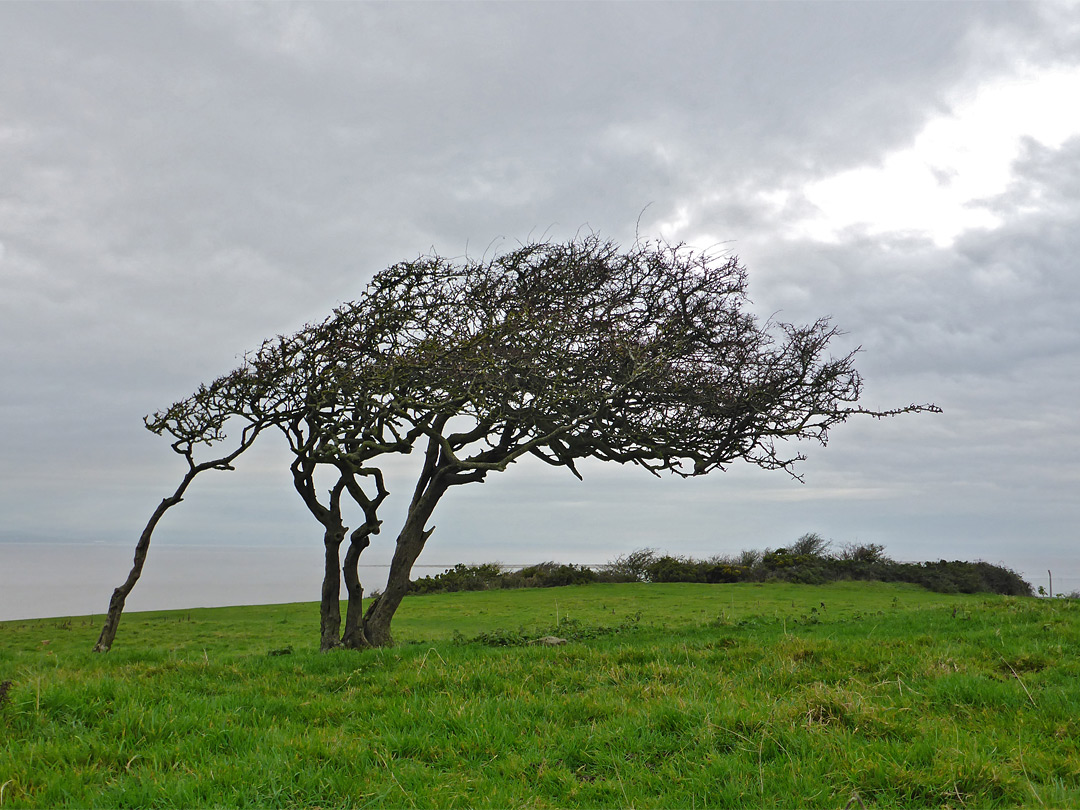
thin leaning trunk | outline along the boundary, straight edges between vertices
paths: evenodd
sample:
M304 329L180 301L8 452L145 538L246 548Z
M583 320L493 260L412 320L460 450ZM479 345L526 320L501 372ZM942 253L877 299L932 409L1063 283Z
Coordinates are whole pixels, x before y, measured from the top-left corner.
M196 467L192 467L172 496L163 499L152 515L141 534L136 546L132 567L125 581L114 590L110 600L105 623L93 650L95 652L108 652L114 642L126 600L140 578L148 552L153 532L162 517L168 509L182 501L182 496L193 479L200 470Z
M231 463L253 443L265 425L260 422L248 426L243 430L239 444L234 451L225 456L197 464L193 460L192 447L183 441L174 442L173 450L184 456L189 468L174 493L160 502L142 532L136 546L132 567L124 583L115 589L111 597L105 623L94 647L93 652L109 652L115 639L126 600L141 576L155 528L168 509L182 502L184 493L197 475L208 470L233 470Z

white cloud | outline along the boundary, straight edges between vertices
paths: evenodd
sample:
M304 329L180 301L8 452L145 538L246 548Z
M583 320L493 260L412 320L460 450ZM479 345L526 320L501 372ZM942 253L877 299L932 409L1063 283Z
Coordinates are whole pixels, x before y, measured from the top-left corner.
M1001 217L986 206L986 199L1004 192L1013 177L1013 168L1028 138L1053 149L1080 132L1080 68L1073 67L1044 70L1026 69L1014 77L989 83L953 105L951 113L931 120L907 148L887 154L879 163L851 169L808 185L802 192L818 212L801 222L796 235L836 243L851 229L876 235L902 231L926 236L940 246L951 244L963 232L978 228L993 228L1001 224Z

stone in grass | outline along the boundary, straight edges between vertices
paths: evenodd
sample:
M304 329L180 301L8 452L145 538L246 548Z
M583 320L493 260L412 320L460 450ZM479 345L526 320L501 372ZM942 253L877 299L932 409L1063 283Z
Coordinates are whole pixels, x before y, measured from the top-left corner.
M530 643L534 644L538 644L546 646L558 646L567 643L566 639L565 639L550 635L548 636L541 637Z

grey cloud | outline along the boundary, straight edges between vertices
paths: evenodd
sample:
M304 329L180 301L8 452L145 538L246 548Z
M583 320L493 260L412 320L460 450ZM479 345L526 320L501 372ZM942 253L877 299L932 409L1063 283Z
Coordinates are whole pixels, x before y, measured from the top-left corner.
M863 345L869 395L878 406L942 397L946 417L846 426L825 452L810 447L806 487L738 471L689 486L597 470L581 485L525 467L445 505L438 536L449 561L499 544L499 522L512 512L522 548L589 549L589 561L642 544L685 544L779 545L790 531L872 532L891 543L908 543L903 498L961 526L932 490L971 475L955 458L1002 469L993 486L1023 486L1030 516L1062 491L1036 462L1072 424L1064 407L1076 388L1054 369L1075 362L1076 282L1063 260L1075 255L1076 143L1050 152L1032 146L1017 168L1017 185L993 203L1007 224L993 233L969 234L948 251L914 239L848 236L838 247L788 241L785 228L802 216L798 194L779 210L767 195L875 158L910 141L927 120L980 80L1009 72L1018 61L1049 62L1073 58L1078 14L1067 5L1013 4L85 4L0 3L6 45L0 53L0 375L0 414L15 430L0 458L0 510L9 534L38 529L58 537L133 534L178 469L165 444L142 430L139 419L236 364L240 353L357 295L371 271L431 248L457 255L546 233L560 239L588 226L625 242L684 215L680 236L706 234L747 261L757 306L795 321L829 313ZM287 542L310 528L297 506L275 506L287 488L270 452L194 493L166 534L181 543L210 533L231 542ZM663 509L628 510L662 491ZM981 435L1018 459L1010 470ZM858 509L827 507L855 490Z

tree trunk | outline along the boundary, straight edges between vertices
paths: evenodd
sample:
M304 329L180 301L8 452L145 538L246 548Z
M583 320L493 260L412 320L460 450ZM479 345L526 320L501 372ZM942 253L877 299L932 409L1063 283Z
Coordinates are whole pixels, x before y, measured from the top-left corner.
M320 617L320 651L324 652L340 646L339 635L341 621L340 606L340 593L339 550L346 530L341 526L327 526L324 535L324 576L321 592Z
M340 564L340 546L347 532L342 520L340 501L341 495L345 488L345 481L340 478L330 492L329 506L324 506L318 499L314 478L316 464L307 457L298 455L291 466L294 486L311 513L324 528L324 576L321 592L320 615L320 651L324 652L342 645L339 636L341 621L340 590L341 573Z
M192 466L173 495L162 500L144 528L137 543L132 567L124 583L115 589L111 597L105 623L93 650L95 652L109 652L115 638L127 597L134 587L141 575L151 540L152 534L161 518L168 509L182 501L182 495L195 476L201 469Z
M369 546L371 535L380 533L381 524L377 516L377 510L389 493L385 486L381 470L374 468L365 468L341 462L339 466L347 491L364 512L366 522L350 534L350 545L346 554L343 571L348 594L345 627L342 642L345 647L353 649L367 648L371 645L365 633L363 611L363 592L357 568L360 555ZM373 478L376 490L375 496L371 498L355 478L357 474Z
M362 649L372 646L366 636L363 620L363 589L359 579L357 567L360 554L369 544L367 525L353 532L350 541L350 545L345 557L343 572L348 595L348 601L346 613L345 628L341 641L343 646L350 649Z
M391 563L386 589L378 599L370 606L363 623L366 637L370 645L378 647L391 645L393 641L390 627L393 616L407 592L412 567L435 528L425 530L425 525L447 485L439 476L433 476L420 496L414 497L405 524L397 538L395 553Z

